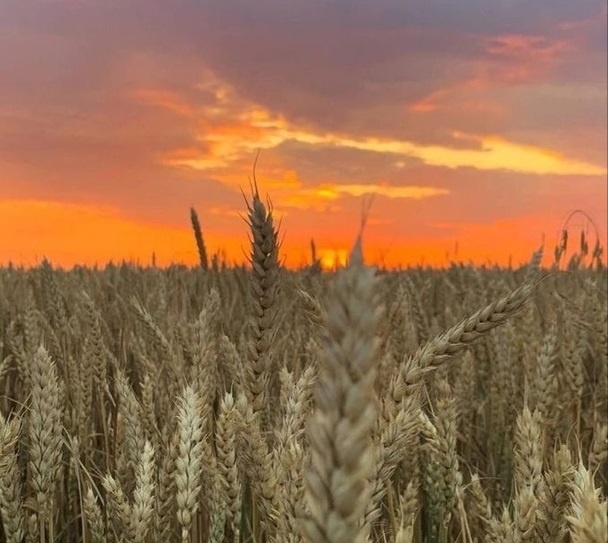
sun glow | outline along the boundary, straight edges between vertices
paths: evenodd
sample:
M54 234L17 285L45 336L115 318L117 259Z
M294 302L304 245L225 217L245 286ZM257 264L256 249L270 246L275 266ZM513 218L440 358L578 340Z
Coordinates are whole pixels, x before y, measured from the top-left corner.
M322 268L327 271L333 271L339 268L347 265L348 259L348 250L344 249L338 249L322 248L318 250Z

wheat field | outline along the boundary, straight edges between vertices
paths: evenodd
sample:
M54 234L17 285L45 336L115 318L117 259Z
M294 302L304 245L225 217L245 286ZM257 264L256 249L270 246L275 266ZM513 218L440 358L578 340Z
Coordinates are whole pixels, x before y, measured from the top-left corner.
M347 268L321 273L318 263L294 272L280 266L278 233L271 208L254 192L248 200L251 251L249 266L229 267L208 257L196 211L190 213L201 264L199 268L121 265L59 271L46 262L34 269L0 269L0 542L416 543L607 542L608 362L606 268L600 264L601 247L589 254L584 238L576 251L568 247L566 235L556 249L553 269L540 268L541 252L532 253L529 265L516 269L454 265L442 271L419 267L393 273L366 266L362 234L354 242Z

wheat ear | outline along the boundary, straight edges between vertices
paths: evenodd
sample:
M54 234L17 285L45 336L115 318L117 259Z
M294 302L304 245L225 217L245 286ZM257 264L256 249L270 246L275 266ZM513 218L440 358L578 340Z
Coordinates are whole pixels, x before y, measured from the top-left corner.
M203 237L200 222L196 210L192 207L190 211L191 222L199 255L200 267L205 270L209 269L208 268L208 260L206 248Z
M0 517L7 543L21 543L24 535L24 515L21 476L18 463L18 442L21 430L21 420L17 417L7 421L0 412Z
M309 426L309 437L311 445L311 464L305 473L307 502L310 509L310 516L303 524L305 538L312 543L361 543L365 540L366 528L360 524L373 489L369 481L374 468L373 456L374 450L370 437L376 418L374 398L378 341L376 332L381 312L375 288L374 270L363 265L360 236L348 267L339 273L327 311L326 328L327 333L321 358L321 373L315 395L316 408Z

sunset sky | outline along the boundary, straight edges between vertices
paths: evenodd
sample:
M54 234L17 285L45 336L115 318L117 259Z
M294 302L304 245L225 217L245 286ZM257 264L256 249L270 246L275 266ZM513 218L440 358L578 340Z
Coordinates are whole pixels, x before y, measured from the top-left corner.
M574 0L376 0L248 0L0 0L0 263L35 264L45 257L58 266L128 260L148 264L154 251L157 263L196 263L197 255L189 221L190 206L198 211L209 253L223 250L230 260L242 261L249 248L241 187L246 193L258 149L256 176L262 193L271 197L283 236L282 255L288 266L297 266L309 259L309 240L313 238L326 264L346 253L356 236L365 195L375 194L366 231L366 256L387 266L425 263L444 266L451 259L480 263L525 261L544 239L551 254L567 213L579 208L594 220L604 246L607 241L607 18L605 1ZM570 224L575 231L588 227L593 242L593 230L579 216Z

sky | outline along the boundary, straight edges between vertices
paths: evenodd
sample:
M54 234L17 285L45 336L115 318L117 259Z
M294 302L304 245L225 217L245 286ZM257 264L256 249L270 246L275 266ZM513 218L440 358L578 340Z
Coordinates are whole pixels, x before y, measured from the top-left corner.
M253 164L261 195L270 197L282 240L281 259L292 268L309 262L311 238L324 264L329 267L345 258L357 235L365 199L374 196L364 238L366 259L385 266L446 265L451 261L506 264L524 262L545 241L549 259L568 214L580 208L569 225L572 233L586 230L593 244L597 232L604 247L607 242L607 18L605 1L573 0L377 0L256 0L0 0L0 264L36 265L45 257L57 266L96 265L125 260L148 264L195 263L198 257L190 225L190 206L197 210L209 254L220 254L231 262L244 262L249 251L243 192L249 193Z

